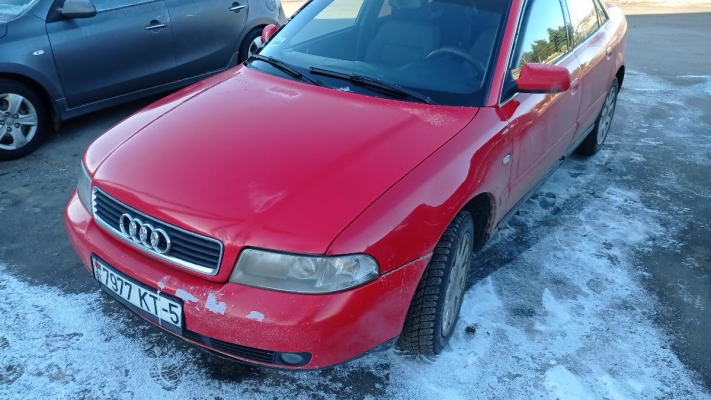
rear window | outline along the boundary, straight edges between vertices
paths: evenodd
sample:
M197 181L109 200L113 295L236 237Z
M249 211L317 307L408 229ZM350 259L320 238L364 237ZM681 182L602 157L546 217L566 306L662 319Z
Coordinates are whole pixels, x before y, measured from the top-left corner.
M0 0L0 23L4 23L13 20L23 14L33 6L37 3L38 0Z

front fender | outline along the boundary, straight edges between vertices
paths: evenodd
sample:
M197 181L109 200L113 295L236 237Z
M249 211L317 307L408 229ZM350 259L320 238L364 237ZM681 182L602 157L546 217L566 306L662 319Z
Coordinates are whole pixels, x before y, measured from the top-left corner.
M46 33L44 21L30 14L25 15L7 24L0 24L7 29L7 34L2 39L0 55L0 75L15 75L34 82L38 85L49 95L50 101L54 107L57 100L64 97L60 79L55 64L51 47Z
M52 102L59 98L63 98L63 91L58 81L58 77L56 73L56 69L53 71L48 70L42 71L28 67L30 66L9 62L0 62L0 76L5 75L17 75L32 81L36 83L44 89L51 98ZM50 53L48 57L52 57Z
M507 134L507 122L499 117L493 108L483 108L463 130L430 156L381 196L339 234L329 247L327 254L368 253L377 259L383 273L430 254L454 216L477 194L488 193L494 198L495 222L503 216L511 164L501 162L510 152L510 140Z

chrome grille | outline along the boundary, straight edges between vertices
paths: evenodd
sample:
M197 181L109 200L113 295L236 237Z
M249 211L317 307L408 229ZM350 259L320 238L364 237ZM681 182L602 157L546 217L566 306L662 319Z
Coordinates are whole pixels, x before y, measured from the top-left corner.
M221 242L215 239L200 235L158 220L120 202L94 186L92 193L92 200L93 216L99 224L117 237L139 249L154 256L172 263L184 268L209 275L217 275L223 252L223 246ZM170 248L165 254L161 254L128 238L120 231L120 219L122 214L127 214L134 218L139 218L144 222L149 223L156 228L164 230L170 238L171 243Z

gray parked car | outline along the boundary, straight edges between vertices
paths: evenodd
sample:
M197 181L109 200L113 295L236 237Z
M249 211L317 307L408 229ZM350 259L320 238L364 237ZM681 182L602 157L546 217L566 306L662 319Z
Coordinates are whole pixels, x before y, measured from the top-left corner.
M61 121L120 103L182 87L243 62L266 24L283 24L286 19L279 0L0 0L0 160L21 157L37 148L47 132Z

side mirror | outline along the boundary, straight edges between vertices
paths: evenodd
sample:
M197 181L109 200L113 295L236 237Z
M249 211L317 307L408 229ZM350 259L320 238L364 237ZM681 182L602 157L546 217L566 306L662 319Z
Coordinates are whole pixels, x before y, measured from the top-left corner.
M278 26L273 24L269 24L264 27L261 36L262 43L266 43L269 39L278 30Z
M88 18L93 17L97 14L96 9L93 3L89 0L66 0L63 6L60 11L61 15L66 18L70 19L83 18Z
M569 90L571 85L571 77L569 71L564 67L546 64L534 63L528 63L523 66L519 77L516 81L518 88L518 92L523 93L557 93Z

